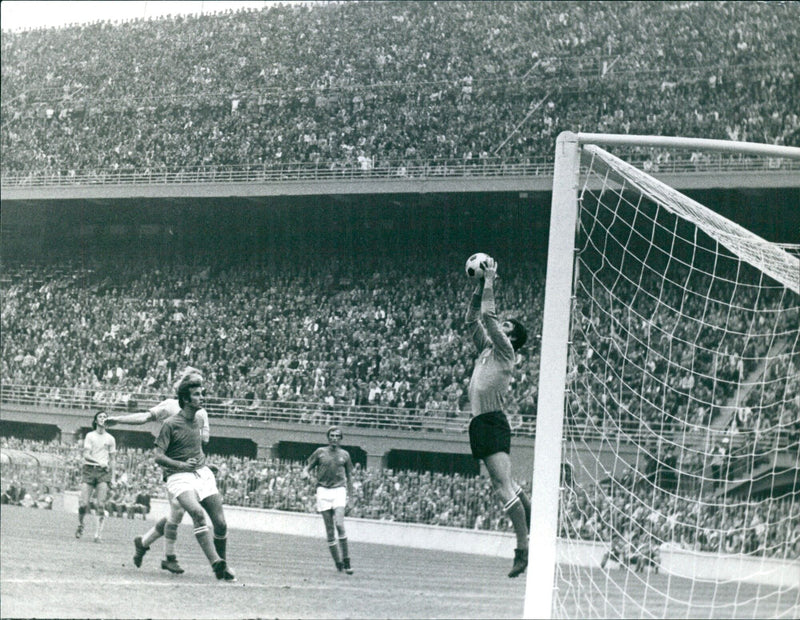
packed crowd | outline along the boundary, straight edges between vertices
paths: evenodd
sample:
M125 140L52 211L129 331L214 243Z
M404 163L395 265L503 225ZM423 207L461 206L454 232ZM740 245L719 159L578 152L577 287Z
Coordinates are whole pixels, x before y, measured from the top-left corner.
M208 15L170 17L2 33L4 107L1 133L2 175L63 175L220 169L227 166L263 168L298 162L330 169L366 169L434 162L480 163L493 160L525 162L550 157L556 136L563 130L690 136L800 145L797 68L800 58L794 35L800 15L798 3L678 2L649 3L451 2L343 3L280 5Z
M308 256L305 265L287 259L277 267L281 275L264 280L261 273L277 271L275 265L217 266L200 274L196 266L164 266L156 272L133 262L90 271L71 270L65 265L16 278L5 288L2 315L3 338L0 375L6 385L35 385L93 394L125 392L134 402L139 394L169 393L175 369L190 364L204 369L209 393L218 403L237 402L244 414L256 415L260 404L316 403L306 414L297 413L297 421L359 423L359 418L330 420L330 409L346 417L349 406L401 413L405 428L421 428L427 417L456 417L467 405L466 391L475 352L462 327L470 286L462 272L432 258L420 263L418 277L409 279L402 266L388 258L370 265L330 261L327 257ZM507 275L502 293L504 305L521 310L521 318L535 334L540 321L542 268L530 264ZM513 386L512 413L533 422L539 354L533 345L519 354L519 371ZM365 424L381 424L381 418L373 415ZM455 257L448 265L462 264Z
M568 483L563 489L560 536L572 539L609 542L622 537L634 545L649 540L701 551L754 554L780 558L800 558L800 505L795 496L761 499L714 498L713 494L677 494L652 487L643 492L620 486L610 493L602 488L587 489ZM493 531L511 531L510 522L492 495L491 486L485 478L439 473L365 468L354 466L353 503L348 515L354 517ZM217 482L226 504L296 512L315 512L314 484L302 478L303 462L211 455L208 461L218 467ZM119 479L112 496L111 514L132 516L144 512L135 508L136 496L164 497L159 469L147 451L122 448L117 455ZM77 490L80 478L80 444L47 443L1 437L0 446L58 454L64 458L63 468L42 468L29 480L57 490ZM4 473L4 479L21 480L18 475ZM530 481L519 481L529 492Z
M273 6L259 10L3 33L2 174L121 169L138 170L296 161L329 165L381 166L383 161L484 160L509 136L499 156L529 158L551 153L553 138L562 130L676 134L796 143L800 124L790 102L797 100L796 3L392 3ZM472 352L461 328L465 284L455 266L464 257L406 256L402 264L377 252L363 264L304 255L302 262L198 265L144 263L20 268L5 264L1 372L6 398L17 388L52 403L87 402L102 407L135 407L139 395L165 396L176 368L191 363L206 371L216 413L269 417L277 402L289 418L308 423L337 423L425 429L464 411ZM575 334L570 373L571 426L591 432L656 426L671 431L707 429L766 352L769 328L752 337L752 288L734 309L693 296L684 304L680 285L666 289L658 306L637 295L635 313L607 299L589 299ZM791 377L798 365L797 343L767 368L767 389L749 392L747 421L796 433L800 387ZM502 304L538 334L542 311L543 265L527 263L502 280ZM539 362L535 337L519 356L507 413L519 434L534 431ZM747 335L747 350L732 350L724 333ZM775 300L761 296L758 312L775 310ZM692 321L675 321L679 314L704 317L702 330ZM627 358L622 376L611 368L624 350ZM614 294L622 301L635 292L623 283ZM543 102L517 130L517 123L540 98ZM416 278L408 278L407 263L419 264Z
M133 409L168 396L176 368L194 364L207 374L210 414L260 417L265 420L423 430L463 426L468 410L467 389L475 353L462 325L470 283L451 265L461 263L455 257L427 255L412 279L395 257L375 255L356 264L308 254L302 263L289 259L265 266L256 263L192 266L162 263L157 271L133 260L88 270L61 263L56 267L8 267L2 314L3 337L0 364L4 398L26 397L40 403ZM701 437L710 427L727 428L724 412L738 397L747 413L736 430L796 445L800 436L800 386L795 376L799 355L797 307L786 309L780 297L740 285L732 291L714 293L721 303L702 295L686 295L680 284L665 286L652 273L642 278L642 286L661 291L658 303L646 295L637 295L630 284L618 283L612 296L596 283L592 294L580 291L580 320L574 322L569 374L569 430L604 434L633 433L642 428ZM532 260L514 267L498 289L500 307L528 325L532 343L520 351L507 403L513 431L530 435L535 427L539 364L538 340L543 304L543 266ZM779 355L767 355L777 343L785 347ZM281 274L264 281L264 272Z

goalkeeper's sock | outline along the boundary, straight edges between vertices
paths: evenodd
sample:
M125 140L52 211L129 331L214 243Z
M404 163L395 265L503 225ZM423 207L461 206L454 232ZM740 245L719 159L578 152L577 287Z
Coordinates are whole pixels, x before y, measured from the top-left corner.
M520 487L516 491L516 496L521 502L523 506L525 512L525 516L528 527L528 531L530 531L531 523L531 504L530 500L524 490Z
M525 510L520 499L516 496L504 505L504 510L512 523L516 536L518 549L528 549L528 526L526 522Z

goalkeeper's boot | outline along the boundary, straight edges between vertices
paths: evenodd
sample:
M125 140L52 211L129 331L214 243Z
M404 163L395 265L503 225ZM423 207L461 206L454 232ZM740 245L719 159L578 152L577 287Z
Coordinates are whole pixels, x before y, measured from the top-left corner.
M179 564L175 555L167 555L165 560L162 560L161 564L161 568L175 574L182 574L185 572L183 568Z
M508 574L508 577L515 578L526 570L528 563L528 548L524 549L515 549L515 553L514 562L511 570Z
M82 535L84 531L84 527L83 524L79 524L77 528L75 533L75 537L79 539Z
M346 574L351 575L352 575L354 571L351 567L350 560L349 558L344 558L342 562L344 570L345 570Z
M340 561L335 563L337 571L341 573L344 569L344 563Z
M142 537L139 536L134 539L135 553L133 559L134 565L138 568L141 566L143 558L149 548L144 545L142 541Z

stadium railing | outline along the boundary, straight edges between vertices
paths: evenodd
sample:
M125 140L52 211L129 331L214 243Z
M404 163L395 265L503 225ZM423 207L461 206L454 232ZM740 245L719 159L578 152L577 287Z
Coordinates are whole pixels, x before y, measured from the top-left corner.
M454 410L438 409L434 410L397 407L365 405L330 404L323 402L291 401L265 401L246 399L207 397L204 407L212 417L235 420L260 421L267 423L291 423L325 425L333 423L349 426L413 431L446 432L462 432L468 417ZM12 384L4 382L0 386L0 403L26 406L80 409L105 409L111 411L131 412L147 410L163 400L166 396L156 393L135 393L124 390L109 388L92 389Z
M205 407L211 417L232 420L260 421L266 424L337 425L411 432L458 433L466 432L469 415L452 409L427 409L368 405L330 404L323 402L299 401L266 401L208 396L205 401ZM0 403L5 405L92 410L102 409L120 412L135 412L148 410L166 397L157 393L136 392L110 388L76 388L15 384L4 382L0 386ZM646 429L630 424L604 430L588 425L568 426L564 432L578 441L614 441L623 444L640 442L652 435L653 425ZM708 429L689 438L683 432L664 429L661 434L668 435L672 432L684 442L700 445L726 437L729 429ZM514 436L531 437L535 436L535 419L525 419L512 415L510 421Z
M363 167L357 162L337 162L269 164L253 164L222 166L202 166L160 170L104 169L89 171L61 170L44 170L25 173L3 173L0 177L0 187L47 187L97 185L127 185L140 186L172 184L259 182L277 183L282 182L303 181L435 179L440 178L477 178L553 176L553 160L544 157L532 159L509 159L491 158L471 160L432 160L428 162L382 162L374 166ZM663 174L684 174L717 172L800 171L800 161L741 157L733 158L722 154L700 160L677 160L659 161L655 158L632 158L632 164L647 171Z

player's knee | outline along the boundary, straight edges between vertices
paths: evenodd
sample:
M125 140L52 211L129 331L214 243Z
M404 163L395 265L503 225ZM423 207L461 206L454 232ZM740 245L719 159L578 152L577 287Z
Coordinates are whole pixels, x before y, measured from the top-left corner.
M185 511L183 507L175 503L171 503L170 506L171 510L170 511L169 520L174 523L178 524L182 521Z
M206 526L207 524L205 514L202 510L193 510L187 511L191 517L195 529Z
M204 515L200 514L196 514L194 515L190 515L192 519L194 529L196 530L202 528L207 528L207 523Z
M213 525L214 534L216 537L221 538L227 536L227 524L223 517L222 521L216 520Z
M167 522L175 525L179 525L183 519L185 512L182 508L180 512L178 512L173 510L167 518Z

